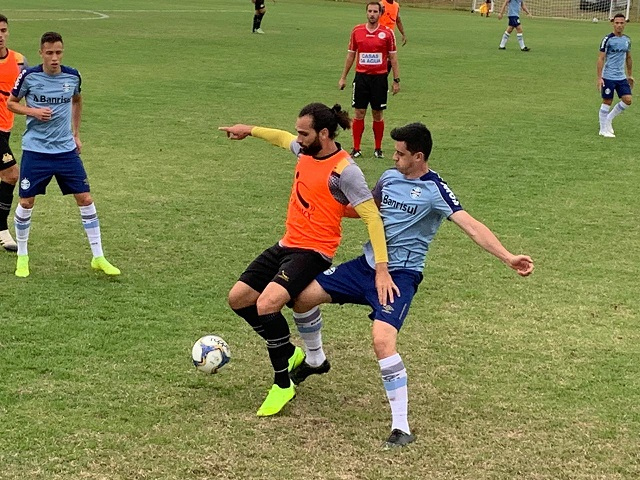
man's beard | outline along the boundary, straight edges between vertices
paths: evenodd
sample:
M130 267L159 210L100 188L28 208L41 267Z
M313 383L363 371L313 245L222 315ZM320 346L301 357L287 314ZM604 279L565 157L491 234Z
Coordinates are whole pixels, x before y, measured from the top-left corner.
M302 153L306 155L314 156L318 154L322 149L322 146L318 138L311 145L307 146L302 146L301 149Z

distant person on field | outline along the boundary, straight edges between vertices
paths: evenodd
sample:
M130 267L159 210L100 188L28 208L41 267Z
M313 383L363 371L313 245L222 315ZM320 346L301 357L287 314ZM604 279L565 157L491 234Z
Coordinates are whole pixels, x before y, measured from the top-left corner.
M600 51L597 62L597 85L602 97L602 102L599 112L599 122L600 126L599 135L606 137L615 137L612 125L613 119L627 109L632 104L632 89L634 85L634 79L632 75L631 40L624 32L626 21L624 14L616 14L611 21L613 25L613 32L605 36L600 45ZM610 109L614 95L615 91L620 100L610 112Z
M490 16L492 4L492 0L486 0L480 10L481 16L483 16L483 13L487 18Z
M19 204L15 211L15 225L18 253L15 275L19 277L29 277L29 259L27 247L31 223L32 212L36 196L45 194L50 181L55 176L63 195L73 194L80 211L82 221L93 255L90 266L109 275L119 275L120 271L106 260L103 253L100 229L96 208L91 197L88 179L80 155L82 144L79 137L82 110L81 77L77 70L61 64L64 48L61 35L55 32L47 32L41 36L39 53L44 63L30 68L21 73L8 100L8 107L12 112L27 116L25 132L22 139L22 155L20 170ZM26 105L20 103L24 97Z
M381 301L393 295L394 286L387 267L388 261L382 220L361 170L335 140L338 129L350 129L350 120L339 104L332 107L319 103L312 103L301 109L296 122L297 136L285 131L241 124L220 128L233 140L241 140L249 136L260 138L274 145L291 151L298 158L289 202L284 236L275 244L261 253L245 270L229 292L228 301L233 311L247 322L265 341L274 373L273 385L256 414L261 417L275 415L295 396L295 388L288 373L304 361L304 351L290 342L289 326L281 311L323 271L329 268L342 238L341 222L347 205L353 205L367 226L375 254L376 287Z
M351 33L348 51L343 71L338 83L340 90L344 89L346 85L346 78L352 66L356 61L356 73L352 85L352 106L355 110L352 128L353 148L350 155L354 158L362 157L361 142L365 124L364 121L368 106L371 105L373 120L374 144L374 158L383 158L382 143L384 132L383 112L387 107L388 78L387 65L387 59L391 62L393 74L392 93L397 94L400 89L400 83L395 36L392 30L380 24L381 6L379 2L370 2L366 5L367 23L355 26Z
M301 337L305 343L306 359L290 373L292 381L298 385L310 375L326 373L331 368L322 347L322 316L317 306L323 303L353 304L368 305L371 309L373 348L379 364L381 378L389 401L392 416L391 433L384 445L385 448L401 447L415 441L408 422L407 372L403 361L396 348L398 334L406 318L413 298L423 278L425 259L432 241L444 219L450 220L466 233L474 242L522 276L528 276L534 269L533 260L527 255L515 255L506 250L489 228L466 212L444 180L430 168L428 162L432 147L432 137L426 126L420 123L413 123L393 130L390 135L395 141L394 168L383 173L372 191L374 199L379 206L384 225L389 257L389 270L397 288L395 297L389 302L380 302L375 289L372 250L370 244L365 244L363 255L329 270L318 276L297 298L294 305L294 318Z
M525 45L523 37L523 30L519 19L520 9L524 10L529 16L531 13L523 0L505 0L498 15L498 19L502 19L508 4L508 19L509 21L508 26L502 37L499 47L500 50L506 50L506 45L513 30L516 29L517 33L517 38L521 51L530 51L530 49Z
M252 3L254 3L255 9L253 20L253 26L252 33L261 34L265 33L261 28L261 23L263 18L266 13L266 0L252 0Z
M382 0L379 2L383 9L382 14L379 19L379 24L387 27L393 31L395 31L396 25L402 37L402 46L406 45L407 39L402 21L400 15L400 6L397 0Z
M9 141L14 121L14 114L7 107L7 102L12 88L21 71L27 68L27 62L23 55L7 48L7 39L9 35L8 20L5 15L0 14L0 244L5 250L17 252L17 246L8 229L8 219L13 201L13 194L19 175L19 171L16 160L10 147Z

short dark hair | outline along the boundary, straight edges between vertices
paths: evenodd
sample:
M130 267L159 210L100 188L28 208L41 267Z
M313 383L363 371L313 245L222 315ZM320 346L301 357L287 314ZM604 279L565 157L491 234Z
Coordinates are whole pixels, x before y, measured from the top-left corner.
M5 15L1 14L0 15L0 22L3 22L8 24L9 22L8 18Z
M298 116L298 118L309 115L312 119L312 128L318 133L325 128L329 131L329 138L333 139L336 137L336 133L338 126L345 130L351 128L351 121L347 112L343 111L341 105L337 104L330 108L326 105L321 103L311 103L302 108Z
M63 41L62 37L59 33L55 32L45 32L42 36L40 42L40 46L44 45L46 43L52 43L59 42L63 43Z
M612 23L616 18L623 18L626 22L626 17L623 13L619 13L615 15L611 19Z
M418 152L422 152L425 157L425 162L429 157L432 149L433 143L431 134L428 128L424 124L416 122L400 127L395 128L391 132L392 140L405 142L408 151L415 155Z
M378 7L379 12L382 13L383 9L383 7L379 2L375 1L370 1L372 2L367 3L365 10L369 11L368 10L370 5L377 5Z

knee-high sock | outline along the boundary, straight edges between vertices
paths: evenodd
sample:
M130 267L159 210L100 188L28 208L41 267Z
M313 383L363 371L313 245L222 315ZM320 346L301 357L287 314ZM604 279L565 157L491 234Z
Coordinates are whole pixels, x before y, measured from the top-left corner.
M384 132L384 119L379 121L373 121L374 140L375 144L375 149L382 149L382 143Z
M389 357L379 360L379 364L384 387L390 404L392 416L392 429L399 429L409 434L411 433L409 428L408 419L407 373L400 355L397 353Z
M101 257L104 255L102 247L99 220L97 214L96 208L94 203L87 206L83 206L79 207L84 228L94 257Z
M600 131L604 131L607 121L607 117L610 110L610 105L609 105L602 103L599 110L599 117Z
M14 222L16 237L16 241L18 248L17 255L28 255L28 250L27 245L30 232L32 209L26 209L19 205L16 208L14 216Z
M259 318L256 305L255 304L247 307L242 308L238 309L233 309L234 312L245 320L253 329L256 333L266 340L264 333L264 328Z
M287 321L281 312L267 314L258 316L263 326L269 355L274 371L274 383L283 388L287 388L291 385L288 373L288 359L293 355L295 348L290 341L290 331Z
M317 306L312 309L303 313L298 313L294 312L293 315L297 329L304 343L306 356L305 361L310 365L315 367L319 366L327 359L322 347L322 337L321 333L322 323L322 317L320 309Z
M525 42L524 44L523 34L519 33L517 35L517 40L521 49L525 48Z
M253 24L253 32L261 27L261 23L265 13L256 13L255 15L254 13Z
M16 186L0 180L0 231L8 229L8 216L9 216L13 200L13 193Z
M607 117L607 122L610 123L614 120L613 119L625 111L625 110L630 106L621 101L620 100L613 108L609 113Z
M503 34L502 39L500 43L500 48L504 48L509 40L510 34L505 31Z
M352 125L352 131L354 150L361 150L361 141L364 130L364 119L354 119Z

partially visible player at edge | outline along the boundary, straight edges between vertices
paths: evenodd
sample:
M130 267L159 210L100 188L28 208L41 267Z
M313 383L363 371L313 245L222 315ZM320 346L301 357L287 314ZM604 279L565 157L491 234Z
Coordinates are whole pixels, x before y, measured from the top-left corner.
M531 50L524 44L523 30L520 21L520 9L524 10L531 17L531 13L524 1L525 0L505 0L497 17L501 20L508 5L508 26L502 37L499 47L500 50L506 50L506 45L513 30L516 29L517 33L517 39L521 50L526 52Z
M14 114L7 107L7 100L14 85L21 71L28 67L25 57L21 54L7 48L7 39L9 35L8 18L0 13L0 244L7 251L17 251L17 246L8 229L8 219L13 201L13 194L19 175L19 170L9 142L14 120Z
M531 257L524 255L514 255L505 248L489 228L466 212L444 180L430 168L428 162L432 147L432 138L428 129L422 123L413 123L393 130L390 135L395 141L394 159L396 168L384 172L373 189L373 196L380 209L385 228L391 275L400 292L387 306L379 302L373 289L370 244L365 244L363 255L321 274L295 299L294 318L301 337L305 344L306 360L291 372L292 381L298 384L310 375L326 373L331 367L323 351L321 333L322 317L317 305L324 303L352 303L371 306L373 347L379 364L380 372L392 413L391 434L384 444L385 448L401 447L415 441L408 422L407 373L402 359L396 348L397 337L409 310L412 300L423 277L426 256L434 236L445 218L451 220L477 244L522 276L528 276L534 267Z
M263 34L265 33L261 28L261 23L263 18L266 13L266 0L252 0L252 3L254 3L254 9L255 11L253 19L253 24L252 33L259 34Z
M400 15L400 6L397 0L382 0L379 2L381 5L383 10L379 20L380 25L386 26L394 32L396 25L402 37L402 46L406 45L407 39L402 21Z
M352 106L355 110L352 128L353 146L351 153L352 158L362 157L361 142L364 129L364 121L369 104L372 110L374 139L375 144L374 153L374 158L383 158L382 143L384 132L383 111L387 108L388 76L387 59L391 62L393 77L392 92L395 96L400 90L400 83L395 36L392 30L387 27L380 25L381 5L377 2L370 2L366 5L367 23L356 25L351 33L345 64L337 86L342 90L346 85L346 78L354 62L356 62L356 73L352 85Z
M374 252L376 290L381 303L386 303L396 289L387 268L388 261L382 221L361 170L335 140L338 127L348 129L350 125L349 115L336 104L332 108L320 103L312 103L301 109L296 122L297 137L285 131L240 124L229 127L220 127L232 140L241 140L249 136L261 138L279 147L291 150L298 158L287 214L285 234L277 243L260 254L246 269L229 293L228 302L233 311L241 317L265 340L274 373L274 383L257 413L258 416L270 416L279 412L295 395L295 387L289 377L289 372L304 361L304 351L290 342L290 331L287 321L281 312L316 276L329 267L341 240L341 221L347 207L350 203L366 223Z
M21 73L8 100L8 107L12 112L27 116L25 132L22 139L22 155L20 170L19 204L15 211L15 224L18 253L15 275L19 277L29 277L29 259L27 246L31 223L31 218L36 196L45 194L47 186L54 175L63 194L73 194L80 211L82 221L93 255L90 266L109 275L119 275L120 271L106 260L103 253L98 215L91 196L89 183L80 155L82 145L79 135L82 109L81 78L77 70L61 64L64 48L61 34L54 32L47 32L41 36L39 53L43 61L40 65L29 68ZM26 105L20 103L24 97Z
M613 138L615 136L612 124L613 119L626 110L632 104L632 89L634 85L634 79L632 75L633 64L630 52L631 46L631 39L623 33L626 23L625 14L616 14L611 21L613 25L613 32L605 36L600 45L600 51L597 62L597 86L601 93L602 101L599 111L600 136ZM620 100L610 112L615 91Z

